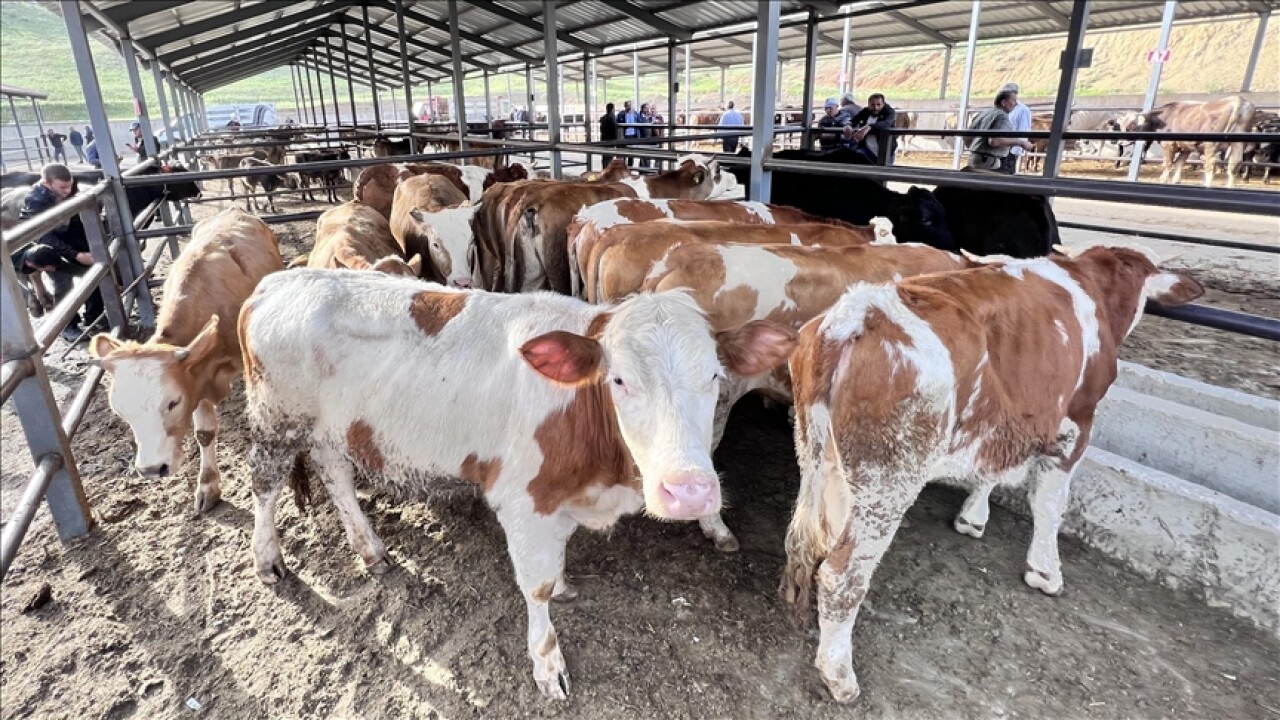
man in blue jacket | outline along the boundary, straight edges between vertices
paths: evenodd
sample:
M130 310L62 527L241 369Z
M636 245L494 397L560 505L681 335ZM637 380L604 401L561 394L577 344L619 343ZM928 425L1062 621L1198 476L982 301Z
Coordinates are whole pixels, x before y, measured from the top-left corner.
M640 115L637 111L633 110L632 102L629 100L624 102L623 110L617 114L617 123L620 125L628 123L634 124L640 122ZM624 139L639 138L639 129L636 127L624 127L622 134ZM626 161L628 166L634 166L636 160L632 157L628 157Z

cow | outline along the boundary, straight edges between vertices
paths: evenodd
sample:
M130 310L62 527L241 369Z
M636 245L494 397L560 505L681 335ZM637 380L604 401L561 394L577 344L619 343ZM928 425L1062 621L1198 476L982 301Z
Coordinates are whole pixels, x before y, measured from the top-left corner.
M912 186L904 193L895 192L872 180L860 178L831 178L786 171L774 171L771 202L792 206L816 215L838 219L858 225L867 223L875 216L884 216L892 222L895 236L900 243L920 243L952 252L965 250L979 256L1006 255L1018 258L1038 257L1050 253L1053 245L1061 241L1053 209L1044 196L942 187L934 191ZM832 152L781 151L774 154L774 158L836 163L853 162L853 152L842 148ZM730 167L743 185L750 181L749 167Z
M1034 146L1030 152L1023 155L1023 165L1020 169L1027 172L1039 172L1043 167L1044 156L1049 146L1049 138L1036 138L1028 141ZM1032 113L1031 130L1036 131L1049 131L1052 125L1053 115L1049 112Z
M733 174L722 172L717 160L701 155L690 155L677 158L676 169L662 173L618 180L633 189L638 198L667 198L701 200L727 197L739 184Z
M987 518L989 492L998 485L1027 485L1034 523L1024 582L1052 596L1063 589L1055 535L1067 504L1071 474L1086 449L1096 407L1117 374L1117 349L1141 317L1145 300L1177 305L1198 297L1204 290L1193 278L1162 271L1148 254L1129 248L1094 247L1074 257L1030 259L908 279L894 284L856 284L824 315L807 322L790 365L796 408L795 438L802 483L786 540L787 562L780 590L784 601L807 620L816 577L820 637L815 665L835 700L850 703L860 694L852 663L851 631L874 571L910 505L927 481L949 479L972 489L954 526L962 534L981 537Z
M785 361L796 341L793 330L762 321L713 335L699 307L683 292L644 294L607 309L547 293L509 295L448 289L407 279L378 279L371 273L315 270L270 276L242 310L239 327L246 367L246 407L252 444L248 455L254 499L253 566L262 582L273 585L286 573L275 524L275 504L291 471L305 453L334 500L352 546L370 573L388 570L386 550L357 503L353 478L358 469L380 484L419 492L456 486L476 487L497 515L528 612L527 646L536 685L546 698L566 700L570 681L548 610L550 599L573 597L564 566L566 543L579 525L604 531L623 515L641 511L662 519L694 519L720 510L720 488L711 459L710 435L719 379L726 371L754 377ZM432 382L422 382L422 368L431 368ZM389 358L414 358L414 363L383 362Z
M915 129L918 125L918 113L914 111L902 111L900 110L896 112L894 126L892 127L902 129ZM901 144L897 148L897 155L905 155L907 151L907 147L916 136L912 135L903 136Z
M266 207L273 213L278 212L274 202L274 193L281 188L292 190L298 190L298 180L293 175L283 173L269 175L249 176L240 178L244 188L247 211L258 211L258 204L252 196L260 187L267 195ZM240 161L239 168L246 169L269 167L273 167L272 163L253 157L247 157Z
M582 282L582 266L579 259L591 253L594 244L601 233L616 225L637 223L663 219L720 221L744 224L800 224L817 223L849 227L854 227L841 221L818 217L789 207L744 201L710 201L623 198L600 202L585 208L576 215L567 230L571 295L585 297ZM881 225L892 228L886 219Z
M391 215L395 191L400 179L400 171L395 165L385 164L367 167L362 170L353 185L353 199L376 210L389 220Z
M1250 143L1246 145L1244 155L1248 162L1243 165L1242 178L1246 180L1250 179L1253 163L1265 163L1269 165L1263 170L1264 183L1269 184L1273 168L1269 166L1280 163L1280 142L1267 142L1265 143ZM1277 113L1259 110L1255 113L1252 125L1252 132L1275 134L1280 133L1280 117Z
M316 202L311 186L313 182L325 190L327 201L332 204L338 204L337 186L343 183L344 177L342 168L333 168L325 170L308 170L300 168L298 172L303 199L312 202ZM311 150L294 153L296 162L302 164L317 162L327 162L350 159L350 154L345 150Z
M250 150L220 153L200 154L196 155L197 163L205 170L227 170L240 168L243 160L253 158L265 161L273 165L284 164L286 158L283 146L273 146L268 148L258 148ZM234 178L226 178L228 193L235 194Z
M309 254L295 259L289 266L304 266L310 268L373 270L392 275L420 277L422 257L414 254L406 263L401 249L392 233L388 220L376 210L356 201L349 201L326 211L318 218L313 248Z
M284 267L275 234L262 220L232 207L196 224L189 243L170 268L163 287L165 302L161 307L154 336L145 343L118 340L104 333L92 338L90 353L111 377L110 408L130 425L136 442L135 469L146 477L164 477L177 472L184 462L183 441L193 423L200 452L200 470L195 499L196 513L207 512L219 502L221 490L215 443L218 429L217 408L241 370L241 356L236 324L240 307L264 277Z
M387 157L407 155L411 155L410 139L406 137L399 139L392 139L380 137L374 140L373 147L373 155L376 157Z
M672 247L659 261L660 271L652 272L641 288L647 292L686 287L706 313L713 329L738 326L756 320L766 320L797 329L829 308L851 284L862 282L890 282L901 278L968 267L971 263L950 253L920 245L877 244L847 247L809 247L789 245L750 245L733 242L700 244L686 243ZM792 403L790 380L784 368L750 379L727 374L721 385L713 430L712 447L718 447L733 406L750 391L762 392L772 401L785 404ZM738 550L738 541L717 514L699 520L703 533L721 553Z
M1127 132L1216 133L1246 133L1251 130L1255 111L1254 104L1240 96L1232 96L1209 102L1195 102L1183 101L1171 102L1150 111L1126 117L1124 128ZM1227 188L1233 187L1239 164L1243 161L1245 142L1209 143L1183 141L1162 142L1163 160L1162 183L1180 184L1184 162L1192 152L1198 152L1202 160L1205 174L1205 187L1211 187L1216 169L1216 156L1219 149L1225 147L1227 154Z
M442 222L438 226L431 222L438 218L435 214L450 208L456 208L469 202L464 194L456 189L445 177L432 173L407 178L397 186L394 196L390 224L390 230L404 257L419 256L425 260L423 271L428 279L451 282L460 287L470 287L471 273L447 273L446 269L453 265L448 259L453 247L445 244L440 227L450 223ZM466 248L461 256L466 258Z
M737 244L848 247L871 244L878 237L891 244L894 240L891 233L878 233L876 227L836 226L821 224L781 225L742 225L730 222L667 220L657 220L633 225L619 225L604 231L588 252L580 257L585 299L592 303L609 304L640 290L647 277L664 272L661 260L668 250L678 245L720 243L730 239Z

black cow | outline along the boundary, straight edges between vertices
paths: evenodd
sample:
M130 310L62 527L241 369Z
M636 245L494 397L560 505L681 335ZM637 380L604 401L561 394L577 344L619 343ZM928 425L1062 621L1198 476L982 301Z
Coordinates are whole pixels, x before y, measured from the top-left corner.
M310 188L313 182L326 189L327 199L331 204L339 204L337 193L337 186L344 184L344 175L341 167L327 170L297 170L302 190L302 199L306 201L315 202L315 197ZM300 164L350 159L350 154L345 150L316 150L297 152L295 156L295 161Z
M895 192L870 179L823 176L774 170L771 202L794 207L815 214L865 226L876 215L892 220L894 234L899 243L920 243L952 252L967 251L976 255L1007 255L1021 258L1047 255L1060 240L1056 220L1051 207L1043 196L1020 195L995 191L940 187L935 191L913 186L904 193ZM780 159L854 164L855 153L845 147L823 153L799 150L778 151L772 157ZM749 167L729 168L742 185L749 183ZM749 156L749 150L739 149L738 156Z

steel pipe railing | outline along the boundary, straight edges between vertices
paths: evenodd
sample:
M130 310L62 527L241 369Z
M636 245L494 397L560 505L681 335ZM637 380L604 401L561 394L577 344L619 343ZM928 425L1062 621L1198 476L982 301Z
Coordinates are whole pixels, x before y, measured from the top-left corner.
M6 359L0 369L0 404L7 402L22 380L34 373L34 362L31 357L20 357L22 358Z
M1191 244L1234 249L1263 253L1280 254L1280 245L1269 245L1211 238L1193 237L1150 230L1111 227L1079 222L1058 220L1059 228L1065 228L1137 237L1142 237Z
M266 216L259 216L259 219L268 224L274 224L312 220L319 217L324 211L309 211L296 213ZM189 224L167 228L160 228L138 232L139 239L144 239L169 235L180 235L189 234L194 226Z
M12 510L0 536L0 579L6 574L45 495L54 476L63 467L63 457L56 453L48 453L41 457L16 506Z
M107 189L108 183L104 181L34 216L3 232L3 250L6 255L11 254L26 244L39 238L68 221L70 217L97 200Z
M1199 304L1168 307L1148 302L1146 308L1147 314L1273 341L1280 341L1280 320L1234 311L1224 310Z

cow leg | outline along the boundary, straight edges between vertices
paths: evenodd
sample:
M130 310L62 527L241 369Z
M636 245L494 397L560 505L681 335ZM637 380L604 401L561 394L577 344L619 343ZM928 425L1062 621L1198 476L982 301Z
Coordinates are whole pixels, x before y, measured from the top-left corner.
M368 572L375 574L385 573L390 567L383 542L377 536L360 506L355 492L354 467L349 459L336 449L327 447L312 448L311 457L337 510L348 539L356 553L361 557Z
M1239 144L1235 144L1229 147L1227 155L1227 188L1234 188L1236 175L1243 160L1243 146Z
M1050 595L1056 595L1061 591L1063 583L1058 548L1057 536L1062 516L1066 509L1069 497L1071 472L1056 465L1052 467L1032 472L1032 486L1030 497L1033 520L1033 537L1027 557L1027 566L1023 580L1030 586Z
M740 548L739 542L725 524L720 514L699 518L698 522L705 537L713 541L717 551L728 553L737 552Z
M51 311L56 305L56 301L49 291L48 287L45 282L45 273L41 271L36 271L31 273L28 277L31 292L41 307L41 311L34 316L40 317L45 313Z
M549 604L558 584L564 588L564 564L566 543L578 524L571 519L558 513L549 517L536 514L531 507L508 501L497 509L498 519L504 530L517 582L526 600L528 620L527 645L529 656L533 664L533 677L541 693L549 699L567 700L570 685L568 672L549 613Z
M1180 184L1182 181L1182 176L1185 165L1185 162L1190 153L1183 151L1176 151L1174 154L1175 157L1173 162L1174 168L1174 172L1172 184Z
M218 429L218 418L215 404L207 399L202 399L193 415L193 422L200 455L200 469L195 497L195 510L198 514L207 512L219 503L221 494L220 475L217 464L216 441Z
M994 484L986 483L971 491L966 499L959 514L955 520L954 527L957 532L975 538L982 538L989 518L989 497L994 487Z
M1163 166L1160 181L1163 184L1169 184L1170 178L1173 168L1173 164L1175 152L1165 148L1162 164Z
M252 543L255 570L264 584L272 585L284 577L286 571L280 550L275 521L276 504L296 459L296 451L282 443L267 443L255 441L250 450L248 458L254 502L254 527Z

